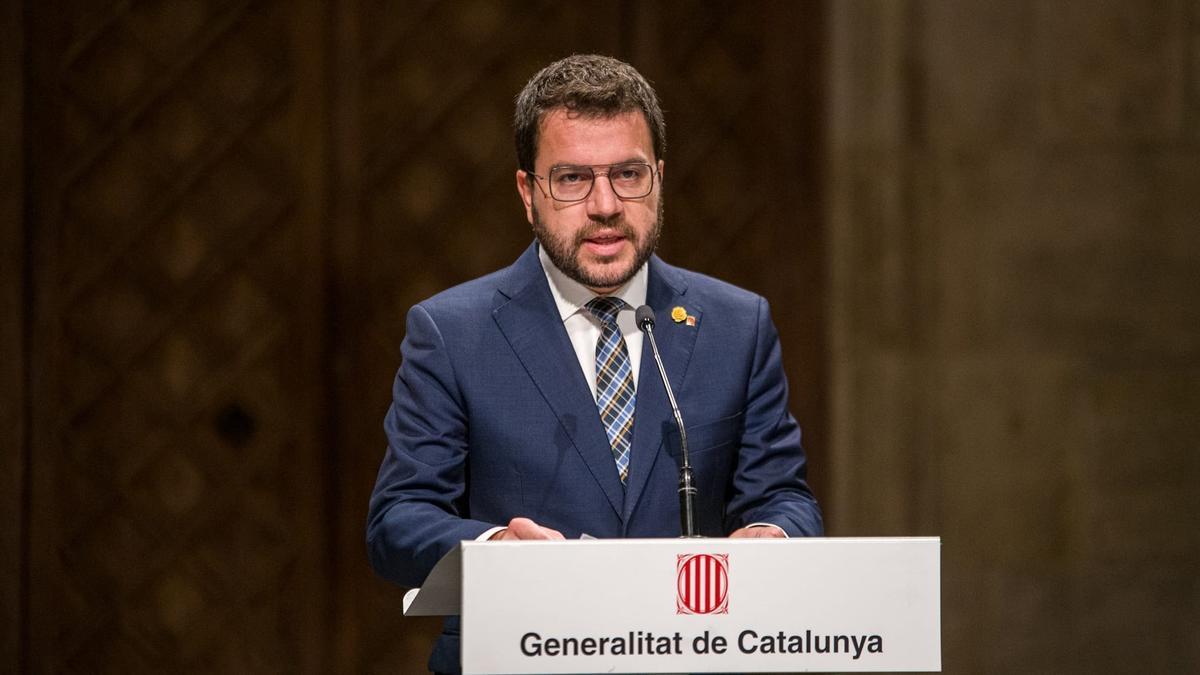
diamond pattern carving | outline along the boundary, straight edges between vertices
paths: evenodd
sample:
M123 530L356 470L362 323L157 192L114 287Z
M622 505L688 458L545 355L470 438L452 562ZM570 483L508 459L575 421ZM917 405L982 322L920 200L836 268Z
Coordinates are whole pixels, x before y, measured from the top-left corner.
M110 120L118 115L157 73L156 64L137 43L134 37L121 28L111 26L84 44L78 45L79 52L66 69L63 83L79 105L101 120Z
M667 207L672 222L695 223L706 236L665 238L663 252L678 260L685 255L694 266L733 280L746 277L745 269L763 269L728 255L730 251L747 251L747 243L772 237L772 230L795 216L795 210L781 208L798 169L793 166L772 166L772 150L782 144L774 134L779 127L766 94L772 90L764 82L780 55L763 36L765 24L759 7L739 5L671 33L659 48L665 52L664 70L654 73L665 101L688 101L684 107L672 106L669 175L666 185ZM704 14L701 2L673 2L665 15ZM768 287L762 280L745 279L743 283L762 290Z
M297 571L314 567L302 533L312 525L281 501L287 495L305 503L313 476L296 474L289 461L312 428L283 422L296 406L290 366L308 307L287 300L298 271L274 263L268 275L255 269L259 247L296 236L293 206L304 197L294 171L299 151L289 132L296 118L289 4L186 1L120 3L93 13L77 12L62 45L58 108L68 126L67 142L59 155L45 157L65 178L57 198L61 220L58 304L45 309L57 316L67 367L59 381L65 423L61 459L54 464L55 491L34 496L41 531L53 534L49 565L60 610L43 630L58 635L59 652L43 668L93 671L293 670L303 637L287 623L303 590Z

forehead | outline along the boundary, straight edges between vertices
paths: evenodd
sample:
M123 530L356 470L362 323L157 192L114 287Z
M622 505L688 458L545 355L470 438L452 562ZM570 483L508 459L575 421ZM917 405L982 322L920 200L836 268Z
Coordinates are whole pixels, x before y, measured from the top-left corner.
M572 113L561 107L546 113L540 123L536 164L541 167L565 164L608 164L631 160L641 160L650 163L653 159L652 140L649 127L643 114L639 110L600 117Z

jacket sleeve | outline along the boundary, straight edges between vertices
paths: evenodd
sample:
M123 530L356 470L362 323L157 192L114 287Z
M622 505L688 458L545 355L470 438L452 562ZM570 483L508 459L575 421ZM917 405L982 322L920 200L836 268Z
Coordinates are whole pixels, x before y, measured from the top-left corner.
M788 386L783 368L778 333L771 319L767 302L759 297L751 374L747 383L745 424L729 501L726 510L726 529L731 531L752 523L768 523L778 525L790 536L822 536L823 528L821 511L806 481L807 468L800 427L788 410Z
M393 400L384 422L388 445L369 504L367 540L370 561L377 574L403 587L420 586L436 562L461 541L476 538L495 525L463 517L465 510L468 422L465 404L443 337L431 315L419 304L408 312L406 335L402 344L402 363L394 381Z

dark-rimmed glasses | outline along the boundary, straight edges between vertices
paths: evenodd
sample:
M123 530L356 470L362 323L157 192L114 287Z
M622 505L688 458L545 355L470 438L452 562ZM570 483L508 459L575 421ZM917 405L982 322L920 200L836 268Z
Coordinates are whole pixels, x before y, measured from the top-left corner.
M637 199L647 196L653 189L655 171L651 165L643 162L628 162L608 165L580 166L557 166L550 169L548 178L530 172L529 175L536 179L546 180L549 187L549 196L556 201L569 202L576 202L584 200L589 196L594 186L597 176L606 176L616 197L626 200Z

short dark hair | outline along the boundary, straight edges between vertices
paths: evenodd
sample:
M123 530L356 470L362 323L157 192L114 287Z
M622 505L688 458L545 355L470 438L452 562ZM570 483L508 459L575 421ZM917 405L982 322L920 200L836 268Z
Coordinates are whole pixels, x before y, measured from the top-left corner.
M655 159L663 158L665 150L665 124L656 93L647 81L632 65L608 56L576 54L549 64L532 77L516 98L514 125L518 167L531 173L534 169L541 122L546 113L561 107L572 113L595 117L608 117L639 110L645 117L652 137Z

